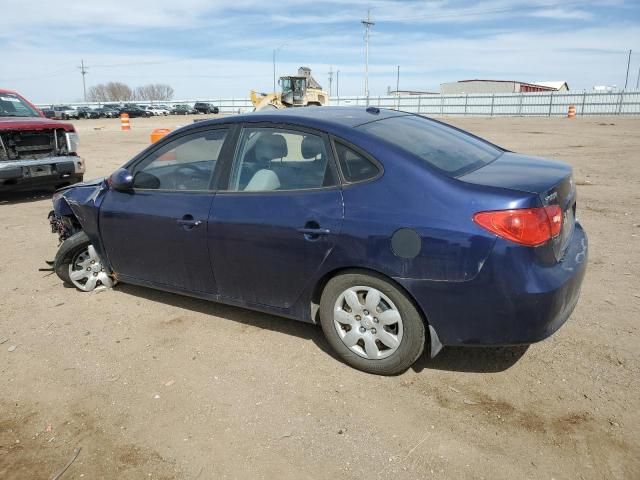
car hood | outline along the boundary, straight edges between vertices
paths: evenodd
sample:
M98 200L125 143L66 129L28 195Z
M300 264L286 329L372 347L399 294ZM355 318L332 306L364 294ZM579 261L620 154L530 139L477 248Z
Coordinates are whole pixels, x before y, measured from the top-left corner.
M55 120L48 119L44 117L0 117L0 130L40 130L61 128L69 132L73 132L74 128L72 124L60 122Z

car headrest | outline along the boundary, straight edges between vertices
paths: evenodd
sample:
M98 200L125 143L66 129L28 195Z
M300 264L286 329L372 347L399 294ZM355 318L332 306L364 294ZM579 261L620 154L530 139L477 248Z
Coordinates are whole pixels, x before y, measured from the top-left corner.
M261 169L256 172L244 189L244 191L270 191L277 190L281 186L278 176L274 171L266 169Z
M256 158L266 159L270 160L282 158L287 156L288 152L287 144L285 138L279 134L262 134L256 143L254 150L256 154Z
M322 139L316 136L305 136L301 144L301 151L303 158L307 159L314 158L324 153L324 148L323 144Z

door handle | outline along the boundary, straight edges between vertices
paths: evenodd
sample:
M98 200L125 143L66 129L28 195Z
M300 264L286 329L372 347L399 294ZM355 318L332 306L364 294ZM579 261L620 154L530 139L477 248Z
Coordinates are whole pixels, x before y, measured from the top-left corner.
M329 229L315 228L299 228L297 231L306 235L315 235L313 236L322 235L327 235L331 233Z
M202 220L196 220L190 215L186 215L179 219L177 220L177 224L188 229L199 226L202 224Z

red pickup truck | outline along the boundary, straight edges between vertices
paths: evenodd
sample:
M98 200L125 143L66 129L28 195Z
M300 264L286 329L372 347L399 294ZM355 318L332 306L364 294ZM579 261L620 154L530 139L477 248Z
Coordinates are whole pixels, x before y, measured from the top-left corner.
M77 155L78 137L73 125L46 118L40 110L16 92L0 89L0 192L15 190L27 190L45 187L61 187L82 181L85 169L84 161Z

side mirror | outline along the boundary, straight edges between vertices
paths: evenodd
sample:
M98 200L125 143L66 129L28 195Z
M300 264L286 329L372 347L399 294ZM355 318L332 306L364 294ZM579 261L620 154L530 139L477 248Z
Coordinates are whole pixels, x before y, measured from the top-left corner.
M120 191L129 191L133 189L134 181L132 174L124 168L119 168L109 177L108 182L111 187L115 190Z

